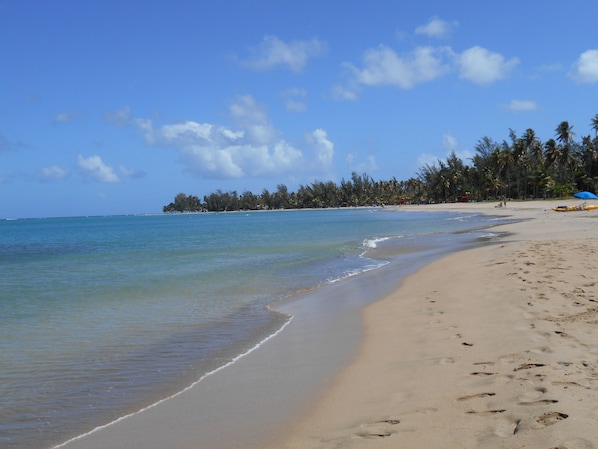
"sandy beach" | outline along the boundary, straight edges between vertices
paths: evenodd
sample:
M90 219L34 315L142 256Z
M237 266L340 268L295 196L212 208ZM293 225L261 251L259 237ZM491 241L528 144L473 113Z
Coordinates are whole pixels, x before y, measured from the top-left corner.
M578 201L509 202L506 208L496 208L494 203L449 204L426 206L401 206L405 211L451 211L508 217L517 220L488 230L501 236L490 243L450 254L430 263L418 260L407 262L409 269L376 270L318 292L316 304L310 304L309 295L287 305L284 312L295 316L290 325L256 351L177 396L98 431L60 446L69 449L102 449L108 447L139 449L214 449L485 448L525 448L566 449L598 447L598 280L598 210L566 213L552 212L551 207ZM364 295L383 299L363 308Z
M357 357L336 377L330 386L300 420L288 426L283 438L273 443L270 448L306 449L310 448L592 448L598 446L598 290L598 211L558 213L549 209L555 205L579 203L575 201L509 202L506 208L495 208L492 203L453 204L404 208L408 210L453 210L510 216L524 221L494 228L509 233L499 243L456 253L428 265L407 278L395 293L364 309L365 335Z

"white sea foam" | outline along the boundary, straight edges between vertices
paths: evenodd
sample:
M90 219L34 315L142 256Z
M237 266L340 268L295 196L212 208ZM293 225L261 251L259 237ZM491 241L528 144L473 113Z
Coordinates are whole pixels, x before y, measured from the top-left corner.
M380 261L372 260L372 262L358 269L346 271L342 276L334 278L328 278L325 283L332 284L348 278L383 267L389 263L388 261Z
M460 215L453 217L448 218L447 220L466 221L473 218L480 216L476 214L470 214L468 215Z
M390 239L390 237L379 237L381 238L376 238L368 239L364 240L363 245L366 249L370 249L377 248L377 244Z
M480 238L485 239L491 239L497 237L497 235L496 233L492 233L488 232L486 233L482 233L480 234Z

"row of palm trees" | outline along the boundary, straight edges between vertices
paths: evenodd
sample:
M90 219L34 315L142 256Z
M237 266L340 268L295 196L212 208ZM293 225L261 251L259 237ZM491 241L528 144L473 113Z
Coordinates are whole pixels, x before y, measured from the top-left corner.
M341 207L379 204L405 204L435 202L479 201L503 198L524 199L564 197L578 190L598 191L598 114L590 121L594 136L587 135L576 141L572 126L566 121L561 122L555 130L555 138L542 142L531 128L519 136L513 130L509 130L509 139L499 143L488 137L481 138L475 145L475 154L467 164L452 152L445 161L439 160L420 169L417 176L402 182L396 179L376 181L366 173L360 175L354 172L348 180L342 179L340 183L316 181L308 185L300 185L296 192L289 192L286 185L280 183L273 193L264 188L259 195L248 191L239 194L235 191L217 191L203 197L203 202L196 196L179 193L173 202L163 207L163 212L257 210L264 209Z
M594 137L587 135L576 141L572 126L566 121L561 122L555 130L555 137L543 142L537 137L533 129L528 129L520 136L510 129L509 139L498 143L487 137L480 139L475 146L475 154L471 160L471 165L466 165L452 153L445 162L439 160L437 164L424 166L419 173L419 178L424 184L427 198L437 202L453 201L465 195L470 199L483 200L504 197L519 199L564 197L578 190L596 191L598 187L598 113L591 121Z
M324 182L316 181L308 185L301 185L296 192L290 192L285 184L279 184L273 193L264 188L260 195L247 191L239 195L237 191L226 191L219 190L203 197L203 203L197 196L180 193L175 196L174 201L163 207L164 212L223 211L248 210L264 210L298 208L317 208L359 206L369 204L380 204L397 203L404 195L404 187L394 178L390 181L375 181L367 174L360 175L354 172L349 180L344 180L338 185L331 181Z

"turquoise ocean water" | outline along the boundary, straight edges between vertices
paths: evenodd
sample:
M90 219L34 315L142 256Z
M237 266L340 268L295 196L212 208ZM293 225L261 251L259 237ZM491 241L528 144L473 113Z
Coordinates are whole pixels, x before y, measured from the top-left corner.
M492 218L481 216L463 216L447 213L409 213L387 208L330 210L0 220L0 448L48 448L157 401L180 390L234 359L280 329L289 318L269 310L268 305L289 295L384 266L388 261L373 259L371 249L382 244L421 246L479 238Z

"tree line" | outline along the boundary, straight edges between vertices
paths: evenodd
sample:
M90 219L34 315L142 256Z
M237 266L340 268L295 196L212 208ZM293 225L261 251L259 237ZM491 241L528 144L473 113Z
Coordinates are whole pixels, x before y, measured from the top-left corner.
M493 200L501 198L520 199L554 198L567 196L579 190L587 190L595 192L598 188L598 113L590 123L594 136L586 135L577 140L572 126L566 121L561 122L555 130L555 136L544 142L537 137L533 129L528 128L521 136L510 128L508 140L497 142L487 136L479 139L474 148L474 154L468 165L453 152L444 161L439 159L434 164L427 164L419 170L416 176L404 181L399 181L394 177L390 180L375 180L366 173L360 174L353 172L350 179L342 179L340 183L316 181L308 185L300 185L296 192L290 192L285 184L281 184L272 192L265 188L259 193L216 190L201 199L196 196L179 193L170 204L163 206L163 212L262 210L293 208L347 207L380 204L403 204Z

